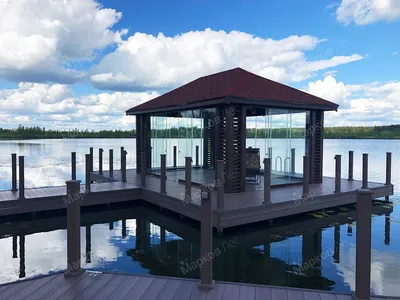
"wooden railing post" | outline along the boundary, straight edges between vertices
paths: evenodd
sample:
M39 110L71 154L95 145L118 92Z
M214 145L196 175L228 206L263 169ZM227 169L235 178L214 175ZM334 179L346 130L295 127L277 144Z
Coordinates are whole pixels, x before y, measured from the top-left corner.
M126 155L127 153L124 149L123 151L123 147L121 147L121 177L122 182L127 182L126 177Z
M212 211L211 196L211 192L207 186L201 186L201 206L200 210L201 216L201 242L200 257L206 257L204 263L201 267L200 272L200 281L199 288L204 289L213 289L212 270L212 259L213 258L209 259L212 253L213 255L212 242L213 237L212 218Z
M271 158L264 158L263 164L264 162L264 197L263 204L270 204L271 202Z
M18 187L17 189L17 155L18 154L14 153L12 155L11 153L12 169L12 191L17 191Z
M294 174L295 174L295 159L296 153L295 155L296 151L295 153L296 149L294 148L292 148L291 151L291 173Z
M185 200L187 203L191 202L191 176L192 158L190 157L185 157Z
M124 147L121 146L120 149L121 165L121 172L123 168L122 163L122 158L124 154L124 150L125 152Z
M391 180L392 158L392 154L391 152L387 152L386 155L386 185L390 185L391 184Z
M103 151L104 151L101 147L99 150L99 175L103 175Z
M93 147L90 147L90 172L93 172L93 156L94 158L93 151Z
M195 158L195 166L198 167L199 167L199 147L200 146L196 145Z
M362 189L367 189L368 187L368 154L364 153L363 152L362 169Z
M166 154L161 154L160 157L161 164L160 183L160 193L162 194L166 194L166 182L167 178L166 171Z
M310 158L307 156L303 156L303 197L305 197L309 193L310 175Z
M24 167L24 156L19 156L19 199L25 199L25 184Z
M80 180L72 180L66 182L67 186L67 198L72 200L67 206L67 268L65 271L65 276L70 277L78 276L85 271L81 268L81 250L80 227L80 211L81 201L82 197L80 193ZM87 159L88 159L87 163L90 164L90 154L86 154Z
M341 193L341 155L335 155L335 188L334 193Z
M348 179L349 181L353 181L354 180L353 175L354 159L354 151L349 151L349 156L348 173Z
M86 192L90 192L91 190L91 177L90 170L91 156L90 154L86 154L85 157L85 188Z
M355 294L358 299L370 299L371 268L371 224L372 202L372 191L370 190L362 189L357 191L356 227L357 225L356 240L356 285Z
M173 146L173 167L176 168L177 166L177 146Z
M109 149L109 174L110 178L113 178L113 149Z
M146 187L146 157L145 152L141 152L141 187Z
M72 180L76 180L76 152L72 152L71 155L71 178Z
M224 161L222 160L217 160L216 165L216 169L217 179L216 183L217 197L217 209L224 209L224 185L225 181L224 176Z

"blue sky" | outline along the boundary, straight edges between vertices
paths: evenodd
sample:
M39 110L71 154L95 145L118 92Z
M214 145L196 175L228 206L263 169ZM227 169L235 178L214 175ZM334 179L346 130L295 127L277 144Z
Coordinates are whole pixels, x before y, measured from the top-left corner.
M133 128L135 118L123 116L125 110L198 77L239 66L264 77L284 83L340 104L339 113L328 113L327 126L348 125L379 125L399 123L400 70L400 2L396 0L280 1L237 0L231 1L194 1L56 0L20 0L0 2L0 16L3 21L0 26L0 127L9 127L37 125L46 127L99 129L106 128Z

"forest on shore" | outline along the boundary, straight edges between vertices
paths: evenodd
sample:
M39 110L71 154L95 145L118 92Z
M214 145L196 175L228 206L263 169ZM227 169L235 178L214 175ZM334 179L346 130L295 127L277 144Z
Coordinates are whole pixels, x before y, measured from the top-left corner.
M104 130L98 131L80 130L76 129L72 130L60 130L48 129L36 126L30 127L19 126L18 128L12 129L0 128L0 140L27 139L60 139L65 138L69 139L74 138L135 138L135 130ZM324 139L400 139L400 124L397 125L379 126L368 127L362 126L349 127L324 127ZM196 127L190 128L181 127L175 128L152 130L152 136L159 138L201 138L201 129ZM307 131L303 128L292 128L290 131L285 128L275 128L270 131L272 138L286 138L290 136L293 138L303 138L307 135ZM250 128L246 129L246 138L265 138L269 134L263 129L259 129Z

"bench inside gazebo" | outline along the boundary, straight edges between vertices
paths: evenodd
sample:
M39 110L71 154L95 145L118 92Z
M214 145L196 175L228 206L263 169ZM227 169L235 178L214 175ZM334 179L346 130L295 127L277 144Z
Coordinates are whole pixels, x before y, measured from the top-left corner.
M224 161L224 193L238 193L256 189L262 189L264 172L262 163L264 158L271 158L271 187L303 183L303 156L309 157L309 165L310 183L321 183L323 171L322 159L323 153L324 111L337 110L338 105L296 89L267 79L239 68L202 77L142 104L128 110L126 115L136 115L136 172L142 172L142 159L144 159L147 174L159 174L161 163L160 155L165 154L169 179L185 181L185 157L193 157L191 180L193 184L205 184L214 183L216 176L216 160Z

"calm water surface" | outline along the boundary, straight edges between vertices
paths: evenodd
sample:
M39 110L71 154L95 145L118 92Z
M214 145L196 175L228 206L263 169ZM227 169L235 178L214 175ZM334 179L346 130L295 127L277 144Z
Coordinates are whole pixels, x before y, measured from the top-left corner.
M342 209L326 211L326 215L319 213L278 221L272 228L265 224L256 224L234 231L228 231L221 237L216 234L214 244L216 257L214 261L214 279L219 280L257 283L312 288L348 292L353 291L355 284L355 244L356 228L353 205ZM114 207L106 211L86 211L82 218L82 259L85 268L93 270L186 277L199 277L199 270L193 263L199 256L199 225L188 220L183 222L173 214L169 215L150 207ZM400 142L385 140L325 140L324 176L334 176L334 154L342 154L343 177L347 176L347 154L350 149L355 151L355 179L361 178L361 152L369 153L370 167L369 181L385 182L385 151L393 152L393 178L396 194L392 199L392 205L375 206L372 227L372 290L375 294L400 296L400 211L399 207L400 167ZM28 219L11 222L0 222L0 283L64 270L66 262L66 240L65 217L52 214L34 221ZM26 187L62 185L70 178L70 151L77 151L78 179L84 180L84 155L92 145L95 149L95 163L99 147L105 148L105 166L107 166L107 149L114 148L115 169L119 168L119 147L124 146L128 152L128 168L134 168L135 139L105 139L63 140L0 141L0 189L10 188L10 152L26 156ZM161 238L165 229L166 243ZM191 269L187 269L187 264L192 265Z

